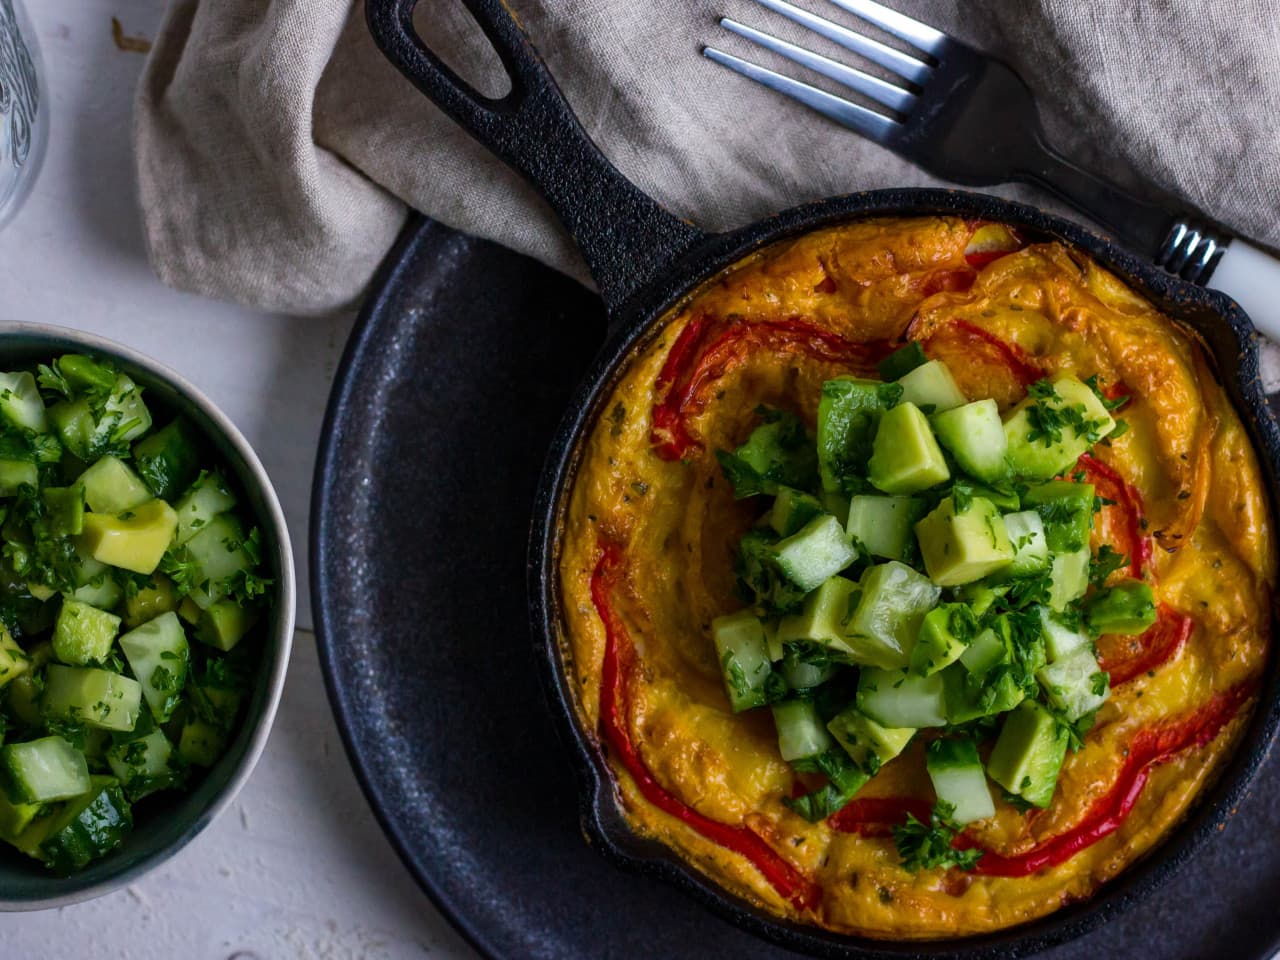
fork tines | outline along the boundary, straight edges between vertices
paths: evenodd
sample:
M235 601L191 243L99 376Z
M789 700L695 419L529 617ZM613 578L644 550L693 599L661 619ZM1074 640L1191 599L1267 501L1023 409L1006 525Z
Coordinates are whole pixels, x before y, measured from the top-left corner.
M923 86L934 69L928 58L938 59L949 39L944 33L871 0L828 0L836 5L908 43L927 57L919 59L782 0L756 0L759 4L878 65L917 88ZM871 139L884 142L902 127L898 120L775 71L708 46L702 52L713 61L799 102ZM729 18L723 18L719 24L729 31L863 95L902 117L910 113L918 100L914 92Z

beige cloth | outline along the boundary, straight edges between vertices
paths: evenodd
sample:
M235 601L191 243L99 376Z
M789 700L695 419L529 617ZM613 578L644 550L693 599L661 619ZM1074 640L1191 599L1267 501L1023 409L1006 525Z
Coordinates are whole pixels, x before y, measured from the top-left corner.
M571 243L533 190L441 114L382 58L365 30L363 4L349 0L174 0L140 86L135 132L141 201L151 257L159 277L173 286L280 311L317 314L356 302L412 206L456 228L497 241L582 277L586 274ZM1053 141L1086 165L1119 178L1132 168L1249 237L1280 247L1280 22L1270 0L1219 1L1216 10L1195 0L991 0L978 2L888 0L892 5L1005 58L1034 88ZM621 171L673 210L713 230L737 226L798 202L859 189L937 182L882 149L698 56L707 41L766 63L772 59L716 26L723 14L826 50L827 46L748 0L513 0L513 5L586 128ZM501 89L501 70L456 0L422 0L416 21L430 44L481 88ZM856 23L824 0L798 0L803 6ZM1041 201L1041 194L1000 190Z

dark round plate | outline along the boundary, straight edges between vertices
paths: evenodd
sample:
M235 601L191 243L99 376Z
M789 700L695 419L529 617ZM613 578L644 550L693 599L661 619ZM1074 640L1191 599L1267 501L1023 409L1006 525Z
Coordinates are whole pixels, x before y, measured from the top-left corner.
M660 881L616 868L586 844L577 821L577 784L551 721L534 658L525 591L528 526L536 484L550 438L579 376L603 338L603 307L592 293L531 260L424 220L414 220L383 268L349 342L333 389L321 443L312 506L312 588L320 654L330 697L351 762L374 811L404 862L431 899L482 954L498 959L794 957L732 927ZM1265 956L1280 923L1271 900L1280 878L1280 804L1249 800L1214 843L1150 898L1088 936L1045 954L1055 958ZM1280 769L1269 763L1254 786L1263 799L1280 793Z

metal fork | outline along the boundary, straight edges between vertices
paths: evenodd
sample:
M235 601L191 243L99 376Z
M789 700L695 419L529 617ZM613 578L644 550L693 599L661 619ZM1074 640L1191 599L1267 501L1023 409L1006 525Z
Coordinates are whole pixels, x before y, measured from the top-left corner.
M802 103L830 119L902 155L938 177L973 187L1013 181L1029 182L1047 190L1104 226L1125 244L1153 259L1156 264L1188 281L1224 291L1242 304L1262 331L1280 339L1280 261L1218 229L1178 211L1176 201L1140 197L1073 164L1046 143L1031 90L1009 66L928 25L871 0L828 0L833 4L907 43L919 53L908 54L783 0L755 0L761 5L889 71L902 82L894 84L729 18L720 19L721 27L866 97L885 108L883 113L707 45L701 52L711 60Z

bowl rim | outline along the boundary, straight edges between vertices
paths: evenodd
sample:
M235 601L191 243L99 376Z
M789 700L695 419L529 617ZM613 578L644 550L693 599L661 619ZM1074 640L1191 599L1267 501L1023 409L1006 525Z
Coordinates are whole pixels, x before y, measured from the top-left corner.
M63 907L101 897L135 881L174 856L208 827L232 802L248 780L263 753L281 701L296 625L296 573L288 526L274 486L252 447L226 414L205 393L172 368L131 347L93 333L59 325L6 320L0 322L0 345L7 339L18 336L78 344L92 352L122 360L174 389L198 409L236 452L261 495L263 514L257 518L274 528L279 579L277 601L280 606L261 713L254 719L243 756L203 811L176 840L131 863L112 876L57 896L17 899L0 897L0 913L37 911Z

